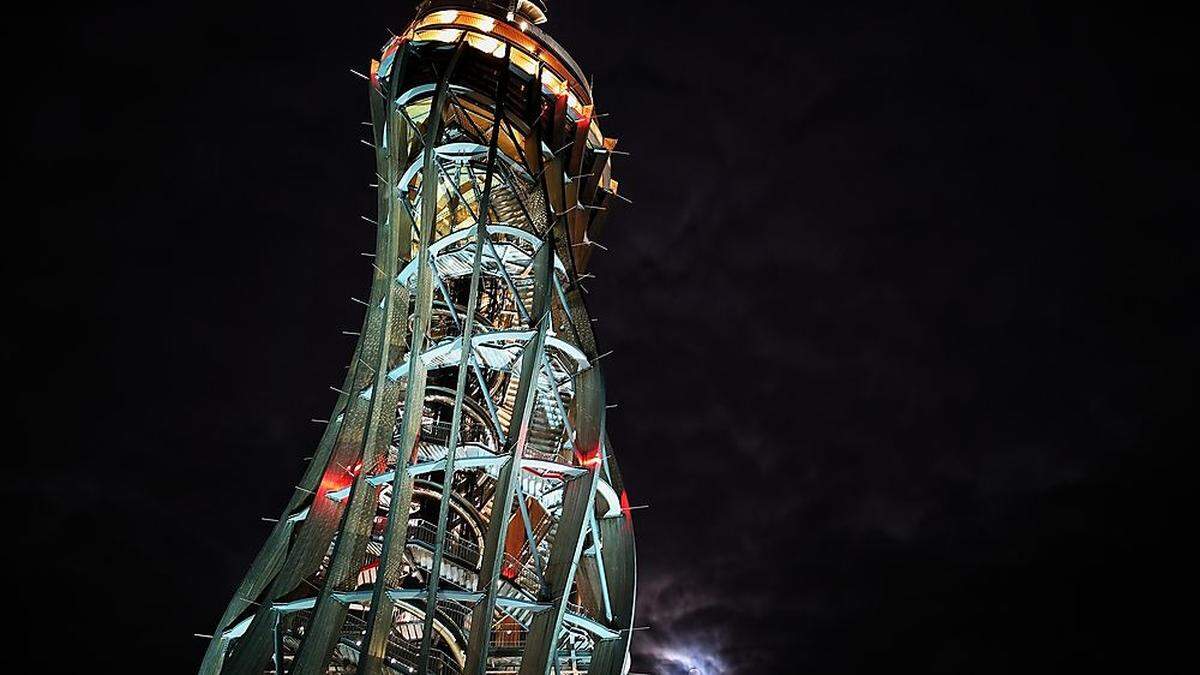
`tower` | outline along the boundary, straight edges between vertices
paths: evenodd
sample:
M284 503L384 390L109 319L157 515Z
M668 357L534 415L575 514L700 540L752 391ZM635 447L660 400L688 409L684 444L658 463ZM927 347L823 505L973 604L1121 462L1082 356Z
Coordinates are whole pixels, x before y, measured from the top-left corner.
M580 283L600 233L620 197L611 171L616 141L603 135L594 116L590 86L571 57L537 26L547 20L544 6L530 0L428 0L405 31L388 42L368 75L378 192L372 286L355 350L322 438L292 496L217 625L199 672L206 674L424 673L617 674L627 671L636 577L634 544L628 502L605 429L605 395L596 346Z

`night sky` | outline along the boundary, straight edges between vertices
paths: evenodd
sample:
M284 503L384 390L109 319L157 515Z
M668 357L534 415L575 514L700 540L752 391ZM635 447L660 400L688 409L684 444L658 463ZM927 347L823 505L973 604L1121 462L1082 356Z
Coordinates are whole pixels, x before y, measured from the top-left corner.
M547 28L593 76L604 129L627 151L614 172L633 204L613 215L587 284L612 402L608 428L636 510L640 585L634 671L646 673L896 673L1163 672L1186 631L1166 611L1182 599L1180 550L1196 527L1178 521L1194 498L1180 456L1196 450L1198 123L1185 100L1196 83L1194 41L1182 19L1126 6L1119 10L1037 3L854 4L553 0ZM412 15L409 3L169 3L66 9L46 2L5 32L11 173L5 256L8 325L0 338L12 413L3 459L8 616L17 622L4 669L28 660L44 672L191 673L224 606L291 491L333 402L363 309L349 300L369 288L373 200L366 83L353 76Z

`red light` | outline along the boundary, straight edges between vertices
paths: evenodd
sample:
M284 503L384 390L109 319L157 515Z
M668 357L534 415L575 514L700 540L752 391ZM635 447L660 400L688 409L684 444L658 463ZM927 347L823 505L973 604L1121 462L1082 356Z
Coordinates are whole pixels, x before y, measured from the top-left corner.
M602 458L598 447L583 452L577 449L575 452L576 459L580 465L588 468L594 470L600 465Z
M361 469L362 464L361 460L354 466L353 470L348 470L335 463L328 466L319 486L318 493L318 497L325 497L331 492L336 492L344 489L350 486L354 478Z
M394 53L401 43L401 38L397 36L393 36L393 37L383 51L382 57L385 58Z

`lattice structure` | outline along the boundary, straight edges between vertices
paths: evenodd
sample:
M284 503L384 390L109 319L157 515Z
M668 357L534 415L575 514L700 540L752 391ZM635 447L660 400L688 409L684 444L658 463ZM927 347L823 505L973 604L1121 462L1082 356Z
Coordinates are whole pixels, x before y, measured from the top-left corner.
M582 673L627 673L635 584L635 552L627 500L605 430L605 399L595 343L580 284L597 235L619 199L611 170L616 141L603 136L593 114L590 87L571 58L535 25L545 21L545 9L535 2L431 2L420 5L415 21L371 63L369 82L378 178L378 222L373 282L359 339L326 431L290 501L218 624L199 672L209 673Z

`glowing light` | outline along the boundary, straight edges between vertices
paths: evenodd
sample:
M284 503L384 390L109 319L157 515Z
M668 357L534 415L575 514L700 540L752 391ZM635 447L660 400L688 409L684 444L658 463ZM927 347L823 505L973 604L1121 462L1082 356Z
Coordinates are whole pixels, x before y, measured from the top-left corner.
M575 454L576 459L580 465L588 468L594 470L601 464L603 458L600 452L599 446L583 451L576 449Z
M447 23L453 23L459 15L458 10L443 10L430 13L421 23L421 26L425 25Z
M343 470L338 467L330 467L323 476L317 492L319 497L325 497L330 493L337 492L346 488L351 484L352 478Z
M503 45L500 41L491 36L468 33L467 38L469 44L474 47L486 53L495 53L498 49L502 51Z
M457 41L462 32L461 30L451 29L429 29L417 31L414 35L414 39L418 41L425 41L425 40L449 43Z
M521 18L516 25L520 32L516 31L508 24L499 24L493 17L468 11L450 10L440 10L427 15L414 24L410 35L413 40L451 43L457 41L464 31L453 28L426 28L435 25L455 25L477 30L478 34L467 31L467 42L480 51L502 58L504 52L504 42L511 43L514 48L510 52L510 58L517 66L530 75L535 75L539 62L546 66L542 72L542 85L553 95L568 95L568 107L582 117L584 107L571 90L572 79L565 80L556 73L566 72L564 66L550 53L543 55L542 47L523 33L529 28L529 22ZM501 39L497 43L483 42L472 38L487 37L489 33ZM510 24L515 18L510 11L508 18Z
M541 80L542 84L551 92L556 94L560 94L567 88L564 82L548 69L542 71Z
M516 566L507 562L502 567L501 572L501 576L509 580L515 580L518 571Z
M530 75L536 75L537 69L538 61L519 50L514 50L510 52L510 59L525 72Z

